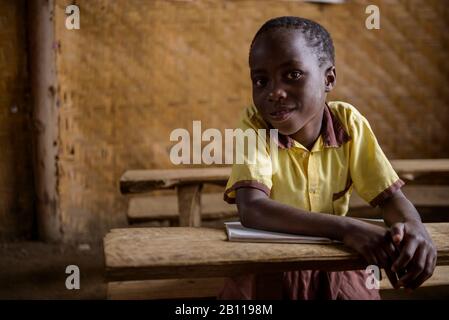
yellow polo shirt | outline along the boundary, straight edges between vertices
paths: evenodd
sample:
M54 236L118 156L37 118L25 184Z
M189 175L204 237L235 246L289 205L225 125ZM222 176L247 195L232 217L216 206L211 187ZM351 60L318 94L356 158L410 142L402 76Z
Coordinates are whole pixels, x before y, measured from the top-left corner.
M277 149L276 164L271 156L273 145L266 143L266 147L258 150L259 156L254 163L234 164L223 198L229 203L235 203L235 190L244 187L256 188L263 191L272 199L307 211L327 213L338 215L347 215L350 196L354 187L361 197L375 207L404 184L392 167L379 145L366 118L361 115L356 108L347 103L336 101L327 104L324 110L321 134L310 151L291 137L280 135L274 145ZM261 116L254 105L244 110L239 127L243 130L252 129L257 130L270 128ZM271 165L274 170L267 170Z

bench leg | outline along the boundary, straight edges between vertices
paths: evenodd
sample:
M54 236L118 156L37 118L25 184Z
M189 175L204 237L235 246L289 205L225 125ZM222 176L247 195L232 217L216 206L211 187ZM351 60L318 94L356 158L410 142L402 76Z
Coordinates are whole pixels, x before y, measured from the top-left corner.
M202 184L193 184L191 185L182 185L177 187L177 193L179 212L179 226L186 227L201 227L201 196Z

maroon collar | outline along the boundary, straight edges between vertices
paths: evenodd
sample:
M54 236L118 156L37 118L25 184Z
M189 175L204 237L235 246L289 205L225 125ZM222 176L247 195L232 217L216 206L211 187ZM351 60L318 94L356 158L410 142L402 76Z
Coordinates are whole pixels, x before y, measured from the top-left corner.
M321 129L321 134L323 141L324 147L339 147L343 144L350 140L351 138L344 128L341 122L338 117L333 114L326 102L326 104L323 113L323 117ZM288 149L292 147L294 143L292 138L286 135L278 134L278 140L276 141L278 145L281 149ZM268 128L273 129L270 123Z

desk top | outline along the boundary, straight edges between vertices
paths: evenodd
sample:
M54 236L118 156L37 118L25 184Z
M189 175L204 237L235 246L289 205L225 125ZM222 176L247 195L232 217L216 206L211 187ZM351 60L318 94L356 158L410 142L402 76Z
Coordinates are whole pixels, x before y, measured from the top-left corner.
M152 190L174 188L182 184L203 183L211 183L225 185L230 175L231 167L211 167L209 168L179 169L136 170L128 170L122 176L120 180L120 189L123 194L148 192ZM390 161L400 177L408 182L429 183L436 179L441 183L447 184L449 180L449 159L399 159Z
M107 279L116 281L172 278L219 277L250 273L258 273L293 270L298 269L319 269L332 271L358 269L364 269L366 264L360 256L342 244L289 244L228 242L224 229L176 227L167 228L137 228L113 229L104 239ZM449 265L449 223L430 223L426 225L438 250L438 265Z

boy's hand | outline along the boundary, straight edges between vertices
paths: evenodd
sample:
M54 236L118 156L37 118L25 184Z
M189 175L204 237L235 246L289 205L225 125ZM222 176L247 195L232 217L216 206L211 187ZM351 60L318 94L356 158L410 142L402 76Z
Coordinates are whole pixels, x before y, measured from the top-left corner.
M397 285L410 289L416 289L425 281L432 276L436 265L437 252L435 246L423 224L419 221L412 221L396 223L391 226L391 236L395 244L400 251L399 257L394 262L390 270L396 272L407 269L407 273L398 280Z
M364 257L369 264L376 265L389 271L394 260L398 257L398 253L392 242L389 230L383 227L364 222L358 222L352 230L345 235L343 239L344 244L352 248ZM393 281L390 277L393 274L387 272L388 277Z

